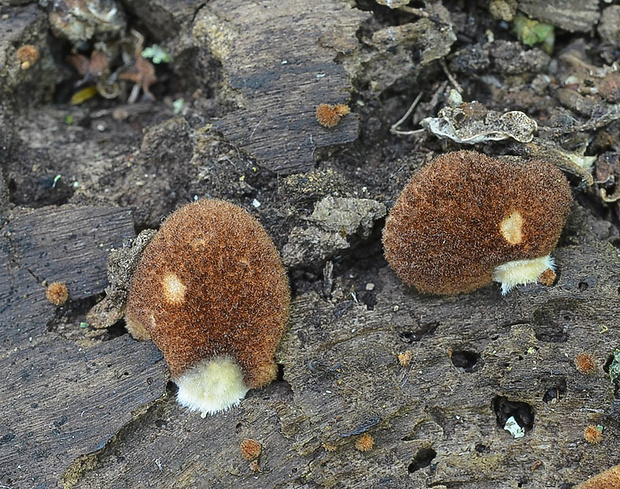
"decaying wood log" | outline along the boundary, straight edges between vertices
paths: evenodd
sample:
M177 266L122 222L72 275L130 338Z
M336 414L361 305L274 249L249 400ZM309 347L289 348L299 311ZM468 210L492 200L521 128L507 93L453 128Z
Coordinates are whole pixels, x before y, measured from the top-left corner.
M446 60L450 38L422 72L416 68L418 43L393 40L393 26L417 32L418 16L403 16L377 4L375 15L342 1L172 1L122 3L162 38L182 30L167 47L185 51L177 67L187 74L202 55L202 67L222 62L216 74L195 74L211 90L219 81L220 68L225 84L206 96L188 81L185 111L170 120L172 109L160 100L124 122L77 107L41 107L36 117L0 108L0 163L8 185L0 181L0 410L0 485L13 488L258 487L295 488L350 487L495 489L499 487L569 487L617 463L617 441L620 434L620 384L609 377L615 350L620 347L620 266L618 229L576 204L554 256L560 269L555 285L519 287L503 298L497 285L456 297L429 297L403 286L381 257L380 232L385 205L388 209L411 172L443 147L427 139L415 144L387 134L409 90L423 89L431 113L442 103L444 74L433 60ZM308 232L318 252L300 252L290 271L295 295L288 332L277 354L280 379L263 389L251 391L238 407L205 419L178 406L161 355L151 342L136 342L125 334L118 309L106 318L109 331L90 328L86 314L105 291L107 251L135 237L134 226L154 228L169 211L186 201L205 196L225 198L254 211L283 250L297 232ZM495 70L490 78L464 62L454 74L467 93L490 85L493 111L549 102L539 116L548 118L558 106L548 95L547 56L509 41L474 42L494 32L484 4L478 5L472 18L458 2L435 2L452 17L460 43L472 44L471 64ZM57 48L36 5L9 0L8 19L0 19L0 64L11 64L0 76L12 74L0 88L23 103L31 81L41 101L63 69L50 56L43 56L53 76L38 78L15 63L12 54L34 29L40 42ZM329 130L316 123L317 104L347 102L353 81L349 70L354 62L361 105L350 107L364 116L366 141L344 153L331 152L318 169L282 179L256 169L254 163L282 174L314 169L315 149L355 140L359 125L353 112ZM313 210L329 202L327 214L335 217L334 195L366 217L362 231L327 226ZM41 180L62 174L72 206L23 210L14 205L33 207L62 200L36 200ZM560 11L551 21L567 30L590 31L596 22L598 2L572 1L580 10L570 20ZM68 284L70 301L58 307L46 301L44 281ZM239 448L246 437L260 441L263 450L256 463L244 459ZM616 154L617 128L587 138ZM581 353L591 354L597 366L592 374L579 373L573 360ZM589 445L582 434L588 424L602 427L601 444ZM329 252L322 226L345 243ZM213 115L226 113L232 100L238 108L216 122ZM504 429L512 416L519 427L511 433ZM76 115L79 122L69 128L66 117ZM520 0L522 12L537 2ZM225 135L210 133L208 121Z
M1 413L0 420L0 481L12 487L55 487L75 460L100 449L124 426L132 420L134 411L138 412L165 393L164 366L160 352L152 344L138 344L127 335L100 342L89 342L82 333L78 318L66 320L62 331L57 325L65 310L85 299L102 293L107 283L106 260L110 247L120 247L124 240L135 236L130 210L111 207L66 207L44 208L10 217L2 230L0 253L0 343L6 347L0 357L3 381L0 385ZM46 300L44 282L60 281L68 285L70 301L66 306L55 307Z
M591 30L597 23L600 15L599 4L596 0L553 0L544 2L540 2L535 0L519 0L519 9L538 20L550 23L571 32L586 32Z
M232 3L224 0L209 3L200 13L194 27L194 36L221 61L229 88L238 94L236 98L241 108L227 115L214 126L230 140L258 159L261 166L282 174L306 171L314 167L314 151L319 148L353 141L357 137L358 121L352 114L346 117L334 128L324 128L318 124L315 114L317 106L322 103L347 103L352 86L344 67L334 61L337 56L350 54L359 46L355 34L361 22L369 17L366 13L353 9L338 1L303 1L281 2L268 0L256 3Z
M520 483L543 487L579 482L615 463L615 442L620 431L620 409L614 396L615 388L604 368L620 338L618 280L620 260L616 249L604 241L613 229L576 208L555 256L562 272L555 287L527 286L502 297L498 286L490 286L472 294L445 298L423 296L402 285L381 260L345 285L341 276L327 297L311 291L295 299L289 330L278 355L283 370L282 379L262 390L251 392L238 408L204 419L179 407L172 398L162 398L120 437L114 438L82 472L77 487L126 487L155 480L158 487L356 487L458 487L488 489ZM239 445L246 438L258 439L263 447L258 474L241 455ZM594 375L579 374L572 360L583 351L593 354L598 366ZM590 424L604 425L602 444L590 446L583 438L583 429ZM511 415L526 429L523 437L516 438L502 428ZM366 453L355 449L355 441L365 432L374 438L374 447ZM398 359L398 353L411 352L410 362Z

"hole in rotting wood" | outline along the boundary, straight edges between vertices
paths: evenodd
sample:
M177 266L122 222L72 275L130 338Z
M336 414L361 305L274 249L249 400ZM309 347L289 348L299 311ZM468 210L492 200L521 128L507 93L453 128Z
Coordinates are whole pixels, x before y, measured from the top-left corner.
M277 368L278 368L276 380L279 381L283 381L284 379L284 365L279 363L278 365L277 363Z
M430 335L434 334L440 323L435 321L430 323L420 324L419 327L414 331L403 331L399 333L400 338L405 342L410 344L421 340L423 336Z
M589 288L589 284L587 282L581 281L580 281L578 285L578 289L581 291L584 291L588 289Z
M121 336L128 334L128 330L126 328L125 320L121 319L115 323L111 326L107 328L106 333L102 338L105 342Z
M264 389L259 390L253 394L251 393L247 396L260 395L265 400L269 400L275 396L279 399L292 399L293 393L291 385L284 377L284 364L277 364L278 370L276 379L268 386Z
M614 399L620 399L620 372L618 372L620 368L617 361L615 361L616 357L620 358L620 354L616 355L612 354L608 356L607 360L603 366L603 371L609 375L612 370L614 371L616 376L613 381L614 385ZM610 374L610 381L612 377Z
M479 364L480 356L477 352L465 350L453 350L450 356L451 360L455 367L462 370L467 373L471 373L478 368Z
M58 332L62 334L66 334L77 329L88 328L89 324L86 321L86 315L98 300L95 296L85 298L68 300L65 304L56 308L54 317L47 325L48 332Z
M614 359L614 355L612 354L613 355L609 355L604 365L603 364L603 369L608 375L609 373L610 367Z
M436 456L436 451L431 448L421 448L416 454L413 461L408 467L408 472L412 473L418 470L426 467L430 465L432 461Z
M479 453L483 454L490 453L490 447L481 443L479 443L475 445L475 450Z
M374 224L372 234L367 238L363 239L356 235L350 237L351 247L350 251L339 260L335 259L333 263L333 277L342 277L342 289L351 291L350 297L357 303L362 303L366 305L368 310L373 310L377 302L377 294L382 290L382 285L378 278L378 271L388 265L383 256L383 250L381 242L381 234L383 227L384 219L379 219Z
M75 190L71 182L62 179L58 169L54 168L46 169L47 175L39 177L29 174L13 178L9 172L8 187L10 201L17 205L37 208L52 205L61 205L67 203L69 199L73 196ZM8 171L11 172L19 173L22 168L13 168L9 167Z
M566 381L563 377L559 379L553 379L552 381L554 385L548 388L545 392L542 399L546 403L552 402L553 403L558 401L562 399L565 395L567 390L567 386Z
M166 391L169 397L176 397L176 395L178 391L178 386L172 381L168 381L166 385Z
M529 479L528 479L525 477L521 477L517 485L518 488L524 487L525 485L529 483Z
M562 343L568 341L568 335L563 326L559 324L539 324L534 327L535 335L538 340L543 342Z
M522 402L509 400L506 396L495 396L492 402L492 408L495 413L498 426L503 430L508 419L513 417L519 426L524 429L526 433L532 429L534 424L534 410L529 404Z
M533 318L533 324L536 338L540 341L557 343L566 342L568 339L568 323L574 320L575 312L579 305L578 301L566 299L555 299L549 301L534 311Z

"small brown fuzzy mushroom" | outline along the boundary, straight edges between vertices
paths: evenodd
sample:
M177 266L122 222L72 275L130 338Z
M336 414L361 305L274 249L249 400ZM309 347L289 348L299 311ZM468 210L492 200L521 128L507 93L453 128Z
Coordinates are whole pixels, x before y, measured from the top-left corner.
M17 59L21 64L21 69L25 70L29 68L38 60L39 56L39 52L35 46L30 44L26 44L17 49L16 54Z
M542 272L538 278L538 282L542 285L547 286L552 286L555 281L557 277L556 273L553 269L549 268L548 268Z
M258 459L261 454L262 450L261 444L257 440L248 438L243 440L240 445L240 450L242 455L245 460L252 461Z
M403 281L414 286L421 292L435 294L452 294L469 292L495 281L502 282L502 293L506 293L515 285L536 282L544 271L555 268L550 254L556 246L571 204L571 190L564 176L556 167L541 161L518 162L511 160L498 160L473 151L460 151L441 155L414 175L399 197L386 222L383 237L386 260Z
M620 488L620 464L612 467L601 473L600 473L575 487L575 489L615 489Z
M602 440L602 433L596 425L589 425L584 429L584 433L583 435L586 442L593 445L599 444Z
M316 113L316 117L318 122L325 127L331 128L337 125L342 117L350 113L350 108L345 104L330 105L330 104L321 103L317 106Z
M182 207L167 218L159 231L145 249L133 278L126 312L127 328L138 339L152 339L164 355L173 379L179 386L178 401L193 410L200 410L203 416L237 405L249 389L262 387L274 380L278 369L273 357L285 329L289 311L290 293L286 274L277 249L259 222L242 208L220 200L202 200Z
M59 282L53 282L47 286L46 291L46 297L49 302L57 306L63 305L67 301L69 296L68 291L66 284Z
M370 434L366 433L361 435L356 439L355 443L355 447L359 452L364 452L368 451L372 449L374 445L374 439Z
M399 364L403 367L408 367L410 364L413 357L413 355L412 351L408 350L406 351L398 354L397 357Z
M581 353L575 357L574 362L576 367L579 372L585 375L590 375L596 372L597 366L596 361L592 354L586 353Z

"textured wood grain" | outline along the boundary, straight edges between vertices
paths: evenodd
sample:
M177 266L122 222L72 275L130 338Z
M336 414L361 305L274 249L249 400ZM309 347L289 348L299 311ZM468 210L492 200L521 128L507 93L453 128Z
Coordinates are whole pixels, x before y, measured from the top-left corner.
M349 142L357 138L358 122L353 113L347 116L334 128L324 128L316 122L315 109L321 103L347 103L352 86L344 67L334 61L336 57L351 54L359 45L354 35L361 22L369 16L365 13L351 8L336 0L324 1L319 0L282 2L273 0L239 3L223 0L210 3L200 14L194 28L194 34L200 42L205 43L222 63L228 86L238 94L237 99L240 109L227 115L215 125L226 137L258 159L260 165L283 174L306 171L314 167L313 155L316 148Z
M541 21L550 23L563 29L572 32L587 32L594 28L600 17L599 4L598 0L552 0L543 2L535 0L519 0L519 9L536 19Z
M385 265L374 233L368 243L351 245L353 257L337 256L323 278L302 264L291 275L296 294L289 334L278 352L282 379L261 390L251 391L238 408L204 419L179 407L164 385L168 374L155 348L149 342L133 343L126 335L107 341L85 339L78 320L104 286L105 244L118 245L131 226L124 209L100 213L98 219L88 219L93 208L44 209L2 216L11 219L0 233L0 487L44 489L66 484L84 488L569 487L617 463L617 438L620 436L620 394L604 368L620 341L618 229L576 204L555 256L560 269L558 283L550 288L522 287L502 299L497 286L451 298L427 298L402 285ZM142 209L141 226L155 227L163 215L197 195L216 195L243 204L269 223L277 242L286 243L291 227L305 224L314 203L326 195L350 196L364 188L364 196L390 206L412 168L419 168L429 151L443 151L431 140L382 137L420 89L425 92L420 111L434 111L440 105L444 72L436 66L430 72L415 65L416 53L373 55L374 46L365 43L356 96L367 105L352 110L363 114L365 138L363 152L333 152L321 159L321 172L295 176L296 183L254 172L254 162L284 173L314 167L312 152L321 137L327 147L356 135L356 114L349 114L330 132L314 122L314 103L346 101L351 83L338 63L347 67L362 42L377 31L388 35L393 24L417 21L377 6L371 22L350 1L145 2L144 8L134 7L139 27L148 25L163 36L182 27L175 41L188 47L179 73L198 72L192 75L202 83L164 84L186 99L187 123L180 119L147 130L141 150L137 140L144 128L171 115L166 104L153 104L153 117L134 113L125 123L74 107L61 111L44 105L31 113L5 113L0 160L14 203L35 207L39 179L76 176L76 202L127 203ZM529 99L530 78L512 77L518 60L491 56L501 87L494 85L488 101L494 110L532 109L544 119L558 107L542 86L542 95ZM446 2L464 41L486 38L485 29L503 37L482 4L472 18L465 2ZM10 10L28 9L28 26L41 17L34 4L2 10L11 17L0 21L0 38L9 58L27 31ZM533 428L517 440L501 428L502 419L513 403L525 403L533 414ZM63 309L45 302L41 280L70 277L70 290L85 292ZM212 137L195 138L204 148L193 151L194 128L226 112L234 99L238 110L221 121L221 129L234 145ZM42 94L51 77L32 77L33 85L1 84L7 99L27 104L34 86ZM264 449L255 473L238 449L244 437L258 439ZM578 374L572 362L577 353L592 352L599 367L593 376ZM456 74L466 93L475 93L486 82L469 69ZM604 426L601 445L587 445L582 430L588 423ZM375 446L366 453L355 449L355 441L362 432L374 436ZM613 61L594 37L588 39L591 52ZM43 229L68 239L45 241L37 234ZM399 364L396 354L411 350L411 365ZM384 80L375 99L363 87ZM549 58L524 71L545 73ZM194 69L214 66L212 54L223 63L213 73ZM65 115L80 116L64 133ZM8 151L7 127L16 128ZM185 14L195 4L197 19ZM565 44L578 38L564 33Z
M107 284L106 260L110 247L120 247L124 239L132 238L135 234L129 209L113 207L93 207L79 208L67 206L61 208L49 207L26 213L15 213L2 229L0 252L0 328L14 346L23 344L30 335L44 333L57 308L46 300L44 281L48 283L56 281L65 283L68 287L70 300L80 300L103 292Z
M13 218L5 227L10 245L11 257L14 266L26 270L40 281L52 282L57 281L63 282L68 286L71 299L81 299L101 292L107 283L106 259L111 247L119 247L125 239L133 238L135 234L130 210L113 207L88 207L82 208L67 206L59 208L50 207Z
M159 351L151 344L139 344L126 335L90 348L82 348L54 333L44 333L33 337L29 346L9 354L0 360L4 380L0 385L0 397L2 401L2 421L0 425L0 481L12 487L56 487L74 460L102 448L121 428L132 420L133 413L163 395L165 388L164 364Z
M110 247L120 247L123 240L135 236L130 210L113 207L66 207L44 208L29 212L16 212L3 227L0 239L0 366L3 380L0 384L0 483L13 487L56 487L74 460L102 448L119 430L133 419L132 413L162 396L165 390L165 367L160 352L151 344L139 344L125 335L106 342L71 341L65 336L80 337L80 325L74 322L62 334L49 328L57 314L68 307L57 308L46 300L42 280L67 282L72 302L102 293L107 283L106 260Z
M562 275L555 287L528 286L502 297L497 284L468 295L443 298L424 296L405 286L383 265L371 271L376 302L372 310L349 294L338 300L328 300L313 291L300 295L294 302L290 327L279 353L284 380L257 391L251 391L240 407L205 419L190 415L170 399L162 400L128 436L114 441L100 455L97 466L85 471L77 487L130 487L134 480L157 480L155 487L267 487L290 488L321 487L420 487L440 486L489 489L527 483L533 487L558 487L564 483L577 483L615 463L615 444L620 432L620 416L614 395L614 386L602 367L619 339L618 252L603 241L609 229L580 211L572 217L556 255ZM516 440L498 424L498 407L516 402L526 403L533 413L533 428ZM252 473L238 446L248 436L262 442L261 473ZM593 353L599 366L594 376L578 374L572 359L584 350ZM605 425L602 445L589 446L581 435L586 424ZM364 454L355 449L355 441L362 432L373 435L376 447ZM463 350L477 356L477 363L468 369L458 365ZM406 367L399 365L397 353L412 350L412 363Z

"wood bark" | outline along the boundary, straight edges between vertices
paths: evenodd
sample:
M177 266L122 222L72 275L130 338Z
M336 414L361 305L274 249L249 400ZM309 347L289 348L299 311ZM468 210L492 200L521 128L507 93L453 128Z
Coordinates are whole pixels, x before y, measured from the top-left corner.
M367 54L356 61L367 66L355 73L350 71L368 13L342 2L212 1L204 5L159 1L145 3L139 14L145 26L172 20L184 30L178 45L221 64L221 96L203 104L235 101L236 108L214 124L223 137L204 127L199 107L172 119L170 107L145 104L124 123L103 115L90 127L92 113L84 116L83 126L68 128L63 118L72 112L46 108L34 124L2 108L0 160L9 185L0 184L0 367L0 484L13 488L271 487L278 488L350 487L495 489L499 487L569 487L617 463L617 441L620 434L620 389L608 371L620 341L620 266L618 229L576 202L554 256L559 268L558 282L551 287L531 285L501 296L497 283L467 295L431 298L403 285L383 261L380 242L381 220L369 220L368 239L341 232L347 254L335 249L310 263L303 253L290 274L295 293L288 331L276 357L282 369L279 379L264 389L250 391L239 407L204 419L179 406L162 356L152 343L133 341L118 322L106 332L82 324L107 287L106 264L110 249L135 236L135 227L154 227L171 209L197 196L226 198L256 213L282 250L293 229L310 229L313 206L327 195L371 199L389 208L407 179L440 144L390 138L386 128L403 113L405 97L366 101L382 108L358 107L366 118L366 139L353 151L324 156L321 169L315 169L315 150L353 141L358 135L358 121L352 113L329 131L313 119L317 103L346 102L351 90L359 73L385 76L376 93L404 89L398 83L430 73L444 75L441 66L417 73L416 53L406 46ZM45 180L62 173L61 184L75 173L78 191L65 188L73 205L23 209ZM31 6L24 6L15 37L0 20L0 52L27 41L28 27L42 18ZM57 308L46 300L43 282L60 281L69 285L70 302ZM242 458L239 445L246 437L260 441L263 452L255 465ZM580 353L590 353L598 364L593 375L583 375L573 362ZM602 443L589 446L582 434L588 424L603 427ZM524 436L516 439L503 427L511 415L526 428ZM363 453L355 445L363 434L373 436L374 447ZM389 37L389 14L376 27ZM439 107L443 91L437 88L430 106ZM139 147L135 135L152 122ZM47 185L46 203L58 197ZM300 174L280 179L271 172Z

